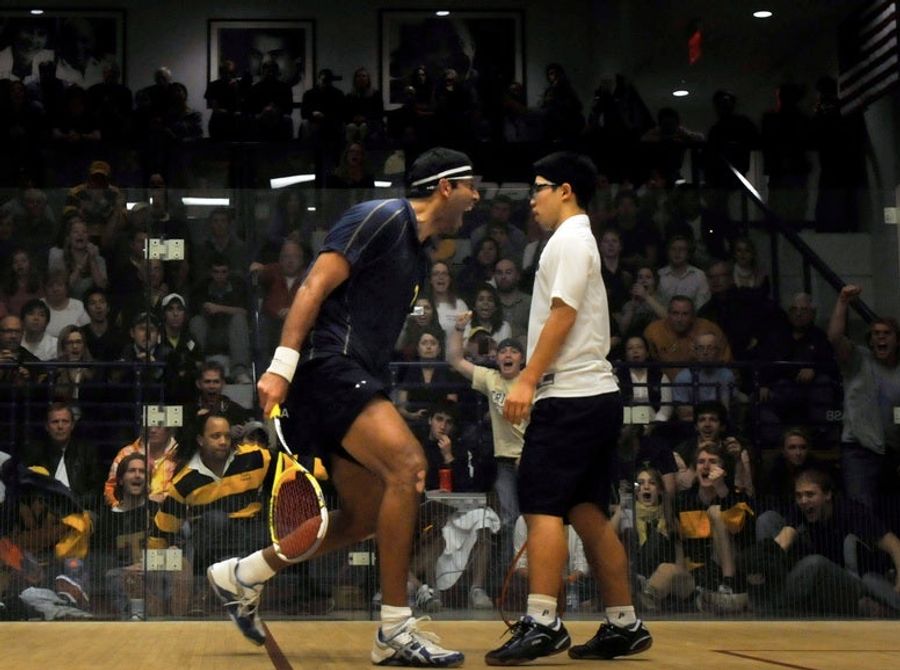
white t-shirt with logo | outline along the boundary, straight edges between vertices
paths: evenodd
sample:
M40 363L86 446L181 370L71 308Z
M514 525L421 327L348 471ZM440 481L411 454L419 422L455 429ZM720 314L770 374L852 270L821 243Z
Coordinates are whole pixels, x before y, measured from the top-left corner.
M509 423L503 416L503 409L506 397L515 380L507 380L496 370L482 366L474 366L471 388L488 397L494 448L494 455L498 457L519 458L522 451L526 422L514 425Z
M527 360L531 360L543 327L549 317L551 305L555 297L577 311L576 319L563 345L539 382L535 396L535 401L548 397L585 397L618 391L618 387L610 364L606 358L610 348L610 319L606 292L602 277L600 255L586 215L580 214L566 219L554 232L541 254L534 284L529 321Z

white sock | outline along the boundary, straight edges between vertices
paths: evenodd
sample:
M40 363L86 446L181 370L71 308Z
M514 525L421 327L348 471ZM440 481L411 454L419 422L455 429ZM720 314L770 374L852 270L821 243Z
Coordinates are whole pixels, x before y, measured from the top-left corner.
M236 571L236 575L240 583L245 586L252 586L263 583L275 575L276 571L270 566L263 556L263 550L260 550L242 559L238 563Z
M551 596L539 594L529 594L527 601L527 615L531 616L538 623L548 626L552 626L557 618L557 598Z
M382 604L380 611L381 624L381 628L384 633L389 636L412 616L412 611L410 607L400 607Z
M607 607L605 612L610 624L623 628L629 627L638 622L633 605L623 607Z

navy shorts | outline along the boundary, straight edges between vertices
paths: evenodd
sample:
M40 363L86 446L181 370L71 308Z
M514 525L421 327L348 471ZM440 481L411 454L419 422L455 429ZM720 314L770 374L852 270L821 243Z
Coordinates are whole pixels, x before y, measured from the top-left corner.
M594 503L607 515L610 503L615 502L618 439L623 419L622 401L618 392L588 397L542 399L534 405L525 435L523 451L518 472L518 494L520 511L524 514L541 514L566 518L568 511L578 504L587 502Z
M337 455L356 462L341 445L344 438L353 423L365 407L377 395L387 397L386 386L381 379L366 370L352 358L336 355L306 361L298 366L285 403L288 416L281 422L287 443L295 453L311 461L313 457L320 457L327 465L329 456Z

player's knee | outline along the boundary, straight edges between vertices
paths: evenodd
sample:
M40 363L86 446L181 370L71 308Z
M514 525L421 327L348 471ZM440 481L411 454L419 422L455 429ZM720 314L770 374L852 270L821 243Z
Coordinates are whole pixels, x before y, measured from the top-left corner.
M400 450L391 461L385 483L389 486L414 487L418 488L420 479L424 488L424 473L428 465L420 449L414 444L408 448Z
M426 471L423 469L417 472L417 477L415 487L417 493L424 493L425 489Z

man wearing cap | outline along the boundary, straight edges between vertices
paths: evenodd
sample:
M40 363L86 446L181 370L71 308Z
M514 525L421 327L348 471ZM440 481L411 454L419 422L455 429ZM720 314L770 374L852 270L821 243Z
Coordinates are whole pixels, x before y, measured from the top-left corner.
M571 659L605 659L638 653L650 647L653 639L635 614L630 597L627 556L607 516L616 474L616 450L623 417L622 404L611 364L606 359L610 346L610 315L602 274L601 258L586 211L596 187L597 171L590 158L571 152L554 152L535 163L530 203L535 222L552 233L540 257L532 295L527 352L528 365L507 393L503 415L514 426L530 416L518 472L519 506L528 526L529 592L526 613L512 628L510 640L484 657L488 665L513 665L568 650ZM582 541L599 586L608 619L588 643L574 647L557 613L557 596L567 559L567 541L563 520L571 522Z
M261 407L268 416L276 404L283 404L290 415L284 426L288 442L298 451L322 456L341 499L342 510L334 513L326 536L315 556L356 543L375 532L383 600L381 622L370 657L374 664L453 667L462 664L463 653L444 649L420 632L407 602L406 585L419 499L425 485L426 463L422 448L387 396L390 357L404 322L428 276L427 242L432 236L452 234L460 228L463 214L479 202L472 165L467 155L441 147L425 151L412 165L407 176L408 199L371 200L352 207L331 227L319 254L294 298L272 363L258 383ZM212 586L245 636L257 644L264 644L265 633L256 611L263 582L288 565L271 546L244 558L218 562L207 570Z
M112 171L110 164L101 160L95 160L90 165L87 181L74 187L68 192L66 204L77 207L87 225L91 243L103 247L104 237L109 237L108 231L114 231L125 211L125 202L121 191L110 183Z
M147 312L142 312L132 318L129 331L131 340L125 347L119 360L123 362L135 363L156 362L162 360L160 356L159 337L160 328L158 319L154 314ZM134 366L115 368L111 373L111 380L126 385L131 385L135 378ZM152 367L142 373L142 379L146 381L159 382L164 379L164 371L162 367Z
M180 294L170 293L162 298L160 305L162 313L162 330L158 356L166 362L166 401L175 404L188 402L193 398L195 377L199 366L203 360L201 348L185 326L187 322L187 306L185 300Z

